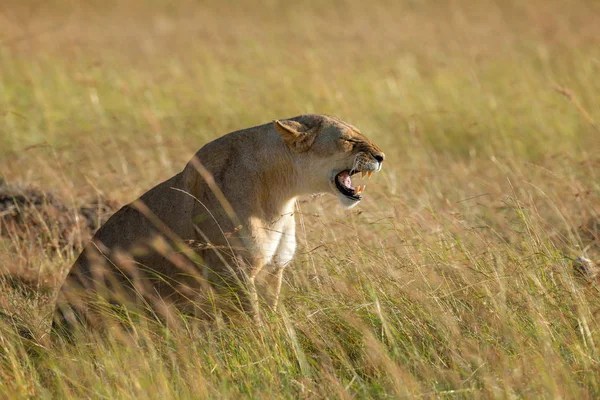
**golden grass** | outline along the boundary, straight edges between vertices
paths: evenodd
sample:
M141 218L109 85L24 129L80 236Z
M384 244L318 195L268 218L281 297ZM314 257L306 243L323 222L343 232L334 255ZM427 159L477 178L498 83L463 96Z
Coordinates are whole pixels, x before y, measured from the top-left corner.
M265 1L260 4L180 1L74 2L22 2L14 0L0 4L0 176L9 182L32 184L54 193L72 208L101 195L123 204L179 170L201 145L229 131L307 112L330 113L356 124L387 153L386 165L367 188L367 199L354 211L341 211L333 197L322 197L300 203L298 238L302 246L285 278L283 311L268 315L264 331L245 323L203 329L191 323L188 329L169 332L138 326L135 346L88 335L78 347L54 343L38 348L16 336L12 324L27 322L39 334L51 304L47 296L26 296L3 288L2 310L5 317L0 333L0 392L2 397L185 398L252 396L256 398L439 397L568 397L597 398L600 394L600 306L598 286L575 278L571 260L580 254L599 260L598 225L600 210L600 90L599 5L592 1L471 2L463 1L302 2ZM0 269L59 275L73 262L74 251L51 251L43 242L0 237Z

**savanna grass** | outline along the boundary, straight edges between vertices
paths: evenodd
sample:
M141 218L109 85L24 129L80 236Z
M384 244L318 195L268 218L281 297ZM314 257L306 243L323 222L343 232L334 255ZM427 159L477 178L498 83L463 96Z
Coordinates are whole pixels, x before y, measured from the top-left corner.
M600 88L599 5L592 1L416 2L264 2L250 6L243 2L88 2L55 1L38 3L11 1L0 4L0 177L10 183L29 184L51 192L74 210L87 198L103 197L123 204L179 170L201 145L229 131L307 112L330 113L358 126L387 152L384 168L369 184L362 205L350 211L341 210L332 196L301 201L298 214L300 250L285 277L282 309L276 313L265 310L265 327L258 330L249 320L206 326L184 319L181 328L173 331L152 321L140 321L130 341L84 333L75 346L44 337L52 300L3 286L0 340L0 392L4 398L240 398L452 397L457 398L595 398L600 396L600 303L597 283L574 275L572 265L577 255L599 260L600 169ZM57 250L43 241L0 236L0 269L25 272L61 277L77 255L77 246ZM32 332L24 338L15 333L25 326Z

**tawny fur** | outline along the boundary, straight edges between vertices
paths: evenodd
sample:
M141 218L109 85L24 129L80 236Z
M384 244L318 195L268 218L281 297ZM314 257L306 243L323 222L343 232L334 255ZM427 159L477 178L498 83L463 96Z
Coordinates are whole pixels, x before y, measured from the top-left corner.
M344 169L352 169L358 161L363 171L379 171L384 154L354 127L333 117L318 115L304 115L230 133L207 144L198 151L182 172L151 189L137 200L121 209L106 222L74 263L58 295L54 325L73 326L83 322L92 325L100 324L101 309L110 304L135 303L151 309L167 320L173 309L202 312L202 293L234 291L239 300L240 306L258 319L258 297L255 280L258 273L267 265L273 272L272 302L276 307L284 268L292 260L296 247L294 210L296 198L302 195L327 192L337 195L345 206L353 206L356 202L344 197L334 185L335 175Z

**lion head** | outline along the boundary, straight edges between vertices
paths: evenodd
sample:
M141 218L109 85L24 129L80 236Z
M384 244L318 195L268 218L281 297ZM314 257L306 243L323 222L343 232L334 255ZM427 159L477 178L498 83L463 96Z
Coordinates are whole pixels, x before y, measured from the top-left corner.
M375 144L370 141L355 127L334 117L319 115L303 115L291 119L274 121L275 128L291 152L300 186L308 193L331 193L337 196L344 207L353 207L362 200L365 185L353 186L352 181L352 176L359 173L370 178L373 173L381 170L385 155Z

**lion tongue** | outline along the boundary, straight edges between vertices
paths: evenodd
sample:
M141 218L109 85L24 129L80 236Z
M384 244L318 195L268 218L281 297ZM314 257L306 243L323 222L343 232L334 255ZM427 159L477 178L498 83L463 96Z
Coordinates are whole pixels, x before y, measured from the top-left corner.
M348 172L342 172L338 177L339 182L344 186L349 189L353 189L352 184L351 178Z

